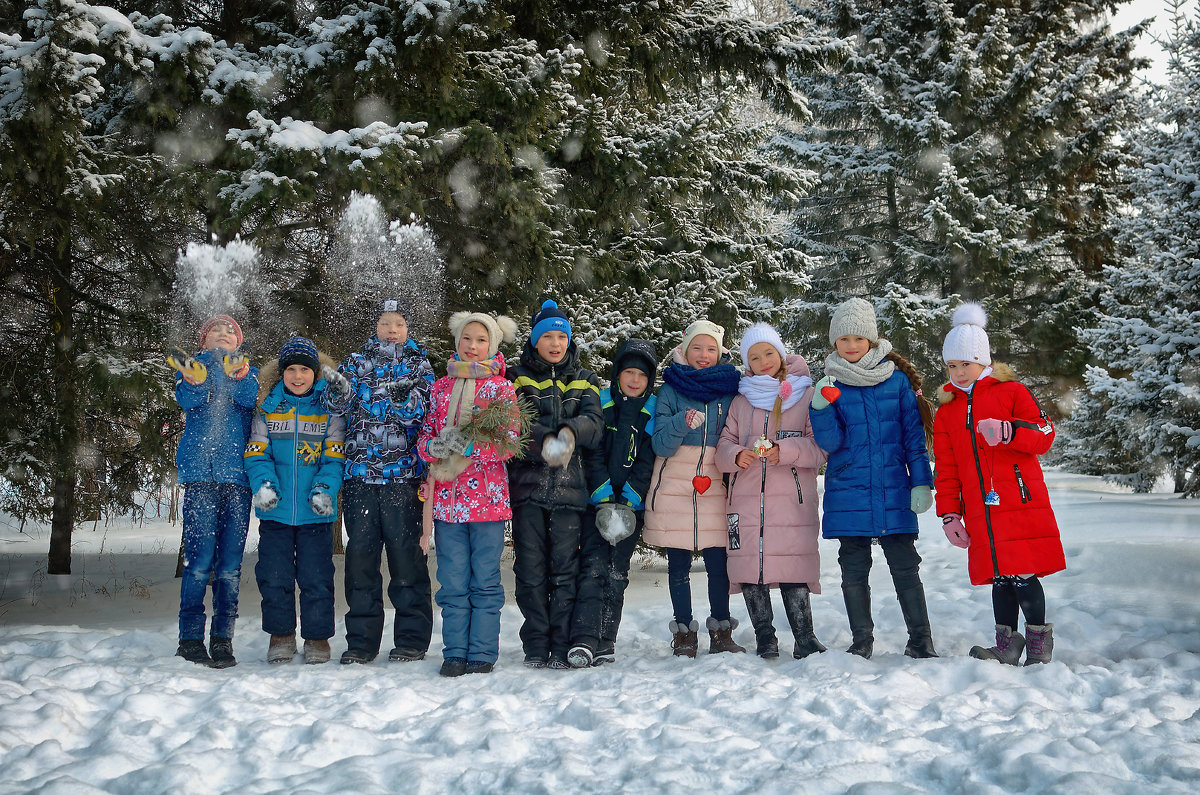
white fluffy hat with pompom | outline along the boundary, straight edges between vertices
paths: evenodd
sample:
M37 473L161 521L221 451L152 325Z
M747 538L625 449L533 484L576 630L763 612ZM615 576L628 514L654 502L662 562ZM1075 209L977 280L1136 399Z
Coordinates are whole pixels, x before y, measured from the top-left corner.
M489 337L488 357L495 357L501 342L510 343L516 339L517 325L513 319L505 315L495 316L484 313L461 311L452 314L449 320L449 328L454 338L456 349L466 325L475 322L479 323L487 329Z
M957 361L973 362L989 367L992 363L989 339L985 330L987 315L983 307L977 303L971 302L960 305L952 315L952 328L946 337L943 346L942 354L944 362Z

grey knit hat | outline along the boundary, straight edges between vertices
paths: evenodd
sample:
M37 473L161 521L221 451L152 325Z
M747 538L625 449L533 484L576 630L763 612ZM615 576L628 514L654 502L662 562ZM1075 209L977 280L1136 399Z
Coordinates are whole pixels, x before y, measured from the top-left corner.
M879 334L874 309L871 303L861 298L849 298L837 307L832 315L829 332L829 342L834 345L837 339L843 336L851 335L863 337L873 343L879 342Z

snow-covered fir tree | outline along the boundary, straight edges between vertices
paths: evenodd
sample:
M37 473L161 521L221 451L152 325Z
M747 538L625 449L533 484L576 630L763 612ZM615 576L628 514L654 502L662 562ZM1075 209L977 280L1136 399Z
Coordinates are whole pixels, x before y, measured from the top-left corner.
M70 573L71 529L83 510L90 517L107 508L128 509L155 463L154 440L161 438L165 393L152 359L158 361L171 245L179 229L161 190L166 174L153 150L155 133L173 126L182 103L195 94L208 67L211 38L199 30L177 30L167 21L74 0L38 0L24 8L22 26L0 34L0 285L7 316L0 333L5 379L0 385L0 423L7 429L0 443L7 511L52 520L48 573Z
M945 333L949 307L960 298L982 299L992 315L989 330L998 358L1015 362L1026 375L1078 375L1084 361L1072 329L1086 318L1093 284L1114 250L1108 225L1117 200L1120 135L1131 123L1132 32L1110 34L1103 15L1116 5L1110 0L898 0L814 0L795 4L797 12L831 33L854 41L854 56L835 72L797 74L796 89L808 97L814 120L780 135L776 145L790 160L819 174L821 182L795 208L795 245L822 259L796 333L808 331L821 346L831 306L852 295L874 298L885 332L929 374L940 368L934 343Z
M1177 8L1175 32L1167 42L1169 82L1152 90L1143 124L1132 137L1137 164L1131 171L1133 200L1119 225L1119 240L1129 257L1105 270L1100 323L1081 332L1098 365L1087 368L1085 386L1074 414L1064 427L1068 440L1066 463L1089 474L1105 474L1140 491L1150 490L1163 476L1173 479L1176 491L1192 497L1200 494L1200 105L1200 27L1195 18L1180 18Z
M220 153L202 167L221 234L250 236L260 246L279 284L293 291L287 303L319 316L303 296L321 293L326 260L338 244L332 231L352 191L372 194L390 219L418 218L428 225L447 259L447 310L472 305L527 316L547 295L557 295L580 321L584 340L607 344L619 330L673 331L701 312L732 322L763 292L778 298L801 285L803 266L784 240L785 229L762 206L776 194L797 194L804 179L797 168L778 165L760 147L767 129L735 112L749 95L781 114L802 115L803 109L785 75L822 66L840 51L820 38L801 36L798 23L767 24L733 14L727 2L591 3L590 2L312 2L291 28L279 22L240 66L227 54L227 82L209 93L214 108L246 99L265 71L273 75L260 100L226 134Z

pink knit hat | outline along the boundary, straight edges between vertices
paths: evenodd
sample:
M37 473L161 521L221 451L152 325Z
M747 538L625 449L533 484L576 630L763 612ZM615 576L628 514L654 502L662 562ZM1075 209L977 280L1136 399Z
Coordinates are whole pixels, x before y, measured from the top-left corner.
M212 317L202 324L199 331L199 343L202 348L205 343L205 339L207 335L213 328L219 324L223 324L228 325L232 329L236 339L238 348L242 345L244 338L243 332L240 326L234 318L228 315L221 314Z

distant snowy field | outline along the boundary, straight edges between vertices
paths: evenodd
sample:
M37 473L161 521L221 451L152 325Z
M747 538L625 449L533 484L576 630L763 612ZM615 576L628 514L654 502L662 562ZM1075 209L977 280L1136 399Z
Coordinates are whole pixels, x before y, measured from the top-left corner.
M868 662L842 652L850 639L840 595L835 543L823 542L823 594L813 598L817 633L831 651L806 660L766 662L750 654L677 659L670 655L665 560L650 558L634 570L616 664L586 671L530 671L522 668L509 560L499 666L493 675L440 678L439 625L429 659L409 664L267 666L253 571L257 539L252 528L244 569L235 669L202 669L175 658L178 581L172 578L179 528L163 522L77 531L73 576L43 577L49 531L0 520L0 792L462 792L1033 792L1197 792L1200 781L1200 505L1165 495L1123 494L1092 478L1051 473L1051 495L1064 531L1069 571L1046 579L1049 618L1055 625L1055 663L1026 670L967 658L969 646L992 639L989 589L968 586L963 552L947 544L932 513L921 516L923 569L939 660L913 661L902 656L905 630L881 553L874 558L876 657ZM753 639L741 598L734 596L735 638L748 645ZM782 648L792 645L778 599L775 616ZM701 620L704 574L697 566L692 586ZM335 657L345 648L339 621Z

